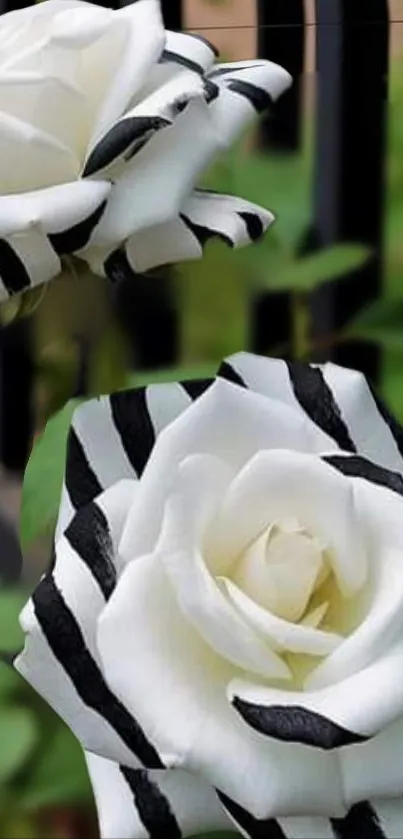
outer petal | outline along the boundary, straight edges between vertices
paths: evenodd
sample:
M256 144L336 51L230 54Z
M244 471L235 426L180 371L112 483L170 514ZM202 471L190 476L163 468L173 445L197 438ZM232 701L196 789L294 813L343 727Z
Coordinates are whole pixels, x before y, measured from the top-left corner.
M192 190L197 179L213 157L219 146L220 141L211 119L208 106L203 99L195 99L177 118L172 126L156 133L115 182L107 210L103 220L92 239L92 245L112 247L130 237L134 232L165 223L177 216L186 197Z
M256 115L256 110L244 92L234 92L231 88L231 77L223 76L228 85L223 81L219 87L210 79L212 86L210 106L202 101L193 102L167 131L159 132L136 157L133 163L117 181L112 194L109 208L93 240L95 246L108 246L126 239L137 231L164 224L176 218L199 176L219 149L233 140L236 136ZM267 62L259 62L256 69L247 69L244 65L239 73L243 79L251 77L257 83L252 87L266 97L266 106L269 91L276 95L289 84L289 75L280 68Z
M157 557L147 556L131 562L125 570L113 595L99 622L98 643L108 684L137 716L147 734L163 753L174 755L178 766L192 770L263 819L279 813L296 814L303 812L341 816L345 812L337 763L333 755L304 747L269 741L246 726L225 700L225 686L234 669L212 653L181 615ZM118 643L120 654L115 656Z
M256 60L219 65L209 74L209 79L219 86L219 95L210 106L210 111L223 143L229 146L241 131L258 115L269 109L274 101L292 84L292 78L286 70L278 65L268 61Z
M263 394L280 400L289 405L297 406L313 422L335 440L341 449L368 458L376 464L399 472L403 472L403 430L374 393L361 373L329 364L322 367L313 365L292 363L259 357L246 353L239 353L227 359L219 374Z
M50 280L60 272L61 266L59 256L73 251L87 241L92 229L102 214L110 187L109 183L101 181L97 183L83 182L75 182L47 188L20 195L8 195L0 197L0 276L1 280L0 299Z
M120 762L162 768L164 763L151 742L147 739L135 719L113 695L105 683L100 669L95 633L97 618L114 588L120 563L116 548L126 513L137 484L132 481L118 483L93 502L80 510L56 545L54 567L42 580L21 615L21 625L27 636L24 650L15 662L16 668L55 709L73 731L84 747Z
M183 112L192 98L204 96L203 79L197 74L185 69L130 109L106 132L92 150L84 166L83 177L96 176L101 172L115 178L125 167L154 136L156 132L171 125L179 113Z
M97 399L90 400L76 410L68 436L65 476L62 498L61 515L57 530L58 537L63 531L64 527L75 511L89 503L104 490L112 486L118 481L125 478L134 479L142 474L157 438L163 428L189 406L196 395L191 383L182 385L173 383L157 385L116 393Z
M220 805L214 791L193 775L182 770L144 771L123 767L88 753L87 762L94 790L100 823L101 839L147 839L151 836L163 836L167 839L184 839L202 832L231 830L231 822Z
M220 795L223 805L237 827L241 830L242 834L251 839L304 839L354 839L365 836L365 839L398 839L402 836L403 813L403 803L401 799L389 800L376 800L370 803L365 801L354 806L346 817L342 819L332 819L305 817L294 817L264 820L257 819L238 804L224 796Z
M100 109L90 144L91 149L122 114L147 77L148 72L159 58L163 50L165 42L165 34L160 7L158 0L137 0L126 5L114 12L114 24L116 28L122 28L126 35L126 42L119 66Z
M274 221L274 216L263 208L237 197L199 190L195 190L191 196L185 201L177 218L134 234L127 241L125 246L109 253L89 247L82 254L96 273L106 274L113 281L119 281L123 276L135 278L137 273L143 273L153 268L188 260L195 260L203 257L205 247L211 239L220 239L231 247L242 247L260 239Z

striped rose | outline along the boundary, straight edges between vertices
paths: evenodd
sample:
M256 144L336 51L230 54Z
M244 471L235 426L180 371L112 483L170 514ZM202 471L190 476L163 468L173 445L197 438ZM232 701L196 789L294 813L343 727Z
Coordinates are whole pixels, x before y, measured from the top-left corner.
M74 255L88 264L94 273L110 277L113 281L171 263L202 257L205 242L217 236L231 246L245 245L261 237L274 219L271 213L244 200L196 189L200 176L218 152L229 147L244 128L290 85L290 74L273 63L257 60L216 65L217 52L209 42L196 35L165 31L158 0L138 0L115 10L78 0L48 0L0 17L0 300L50 280L60 274L62 258Z
M224 362L215 380L153 385L86 402L75 414L69 436L65 476L55 542L55 560L21 615L27 641L15 667L64 718L84 747L98 806L102 837L181 839L201 831L236 828L251 839L396 839L403 834L403 696L400 683L403 660L403 432L359 373L329 364L322 366L288 363L241 353Z

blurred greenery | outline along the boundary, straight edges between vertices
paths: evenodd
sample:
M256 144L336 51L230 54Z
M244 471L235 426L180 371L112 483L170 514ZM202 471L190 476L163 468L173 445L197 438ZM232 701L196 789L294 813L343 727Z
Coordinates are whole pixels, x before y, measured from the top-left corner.
M259 291L291 290L295 325L290 339L295 357L306 357L312 349L306 331L306 310L312 290L366 261L369 252L358 243L340 246L302 257L299 249L311 218L312 143L307 135L302 152L294 157L256 154L251 137L241 143L206 175L205 186L241 195L274 210L278 219L266 238L258 246L234 253L218 242L208 247L205 261L179 266L172 282L180 324L180 356L177 369L142 372L129 365L126 340L119 330L105 283L86 274L78 263L66 263L64 275L45 292L26 296L19 310L14 301L3 308L2 321L30 316L34 332L37 369L36 406L38 436L26 473L21 514L21 538L25 549L40 535L52 533L58 508L67 430L77 399L73 399L80 363L80 346L88 347L88 387L91 394L157 381L210 377L223 356L248 346L251 299ZM82 752L71 732L4 661L0 661L0 836L18 839L75 839L96 837L93 801ZM399 418L403 420L402 362L403 358L403 166L403 63L397 60L392 67L388 165L388 194L385 221L385 289L382 298L357 317L345 332L356 340L373 340L384 349L383 393ZM21 648L21 634L14 620L26 598L26 592L4 590L0 592L0 639L9 639L2 658Z

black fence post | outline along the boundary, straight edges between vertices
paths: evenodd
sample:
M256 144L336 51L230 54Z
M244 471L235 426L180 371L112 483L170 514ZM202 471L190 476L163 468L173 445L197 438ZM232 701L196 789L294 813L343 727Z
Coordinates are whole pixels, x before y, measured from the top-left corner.
M118 318L126 338L133 366L144 370L171 366L176 362L178 353L179 333L178 322L171 282L171 269L167 267L159 277L140 275L122 280L113 291L114 302ZM166 29L182 29L182 0L161 0L161 7ZM107 4L118 6L127 5L134 0L118 0Z
M161 6L166 29L175 31L183 29L183 6L184 0L161 0Z
M385 183L384 179L387 108L387 89L389 42L388 0L316 0L317 32L317 97L316 162L314 189L314 210L313 243L316 248L346 241L362 242L372 249L372 257L365 267L318 291L313 297L312 312L314 338L319 344L330 335L339 333L357 312L379 295L382 285L382 231ZM378 379L380 368L380 352L372 345L349 342L338 345L317 355L319 361L329 360L361 370L374 382Z
M305 17L303 0L257 0L258 24L257 53L259 58L266 58L283 66L293 76L293 86L273 105L273 112L263 119L259 128L258 141L261 150L282 153L296 153L300 149L303 120L303 99L302 95L305 48ZM290 334L290 313L289 296L285 294L260 294L255 301L252 313L252 348L256 353L265 352L284 343Z

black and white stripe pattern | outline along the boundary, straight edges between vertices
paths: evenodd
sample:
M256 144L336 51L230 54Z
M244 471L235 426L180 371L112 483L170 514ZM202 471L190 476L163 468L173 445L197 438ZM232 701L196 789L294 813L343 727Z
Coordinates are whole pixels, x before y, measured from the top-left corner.
M372 464L372 481L377 466L403 476L403 457L399 449L403 439L403 430L373 391L360 373L330 364L322 366L309 364L289 363L276 359L257 358L246 353L240 353L226 360L219 370L220 376L271 398L279 400L303 413L307 420L326 434L329 441L329 452L332 448L360 456L363 470L365 459ZM359 461L350 460L351 465Z
M221 792L216 792L224 808L234 823L248 839L398 839L401 835L401 821L399 829L398 825L403 813L403 803L400 799L392 802L393 817L387 818L387 802L362 802L353 806L347 816L343 818L333 819L303 817L299 818L294 817L262 820L257 819Z
M185 260L193 260L201 258L205 249L212 240L219 240L231 248L241 247L261 239L274 220L274 215L251 203L229 195L224 195L204 190L195 190L191 196L185 201L178 216L164 224L144 230L130 237L124 246L114 250L108 254L104 262L103 271L113 284L129 279L134 282L137 274L141 274L155 268Z
M286 705L261 705L246 701L239 697L235 697L232 702L233 706L248 725L260 733L284 742L292 742L326 750L332 750L356 743L361 743L370 738L346 729L323 715L304 707L292 704Z
M117 576L115 549L117 534L112 534L108 491L122 479L133 480L141 476L160 431L210 385L209 380L193 390L192 383L153 386L114 394L85 403L75 412L68 439L64 493L53 566L39 584L21 620L28 635L26 651L16 660L16 667L59 711L86 748L95 751L105 749L117 762L125 756L129 765L121 764L120 783L130 788L132 806L136 812L135 817L144 828L144 836L178 839L183 835L172 806L177 806L177 792L168 785L168 795L162 792L159 784L149 776L146 769L162 770L164 761L134 719L105 683L97 658L92 629L99 613L113 592ZM45 659L48 682L39 677ZM65 698L65 709L60 708L60 696ZM39 660L38 675L34 667Z

